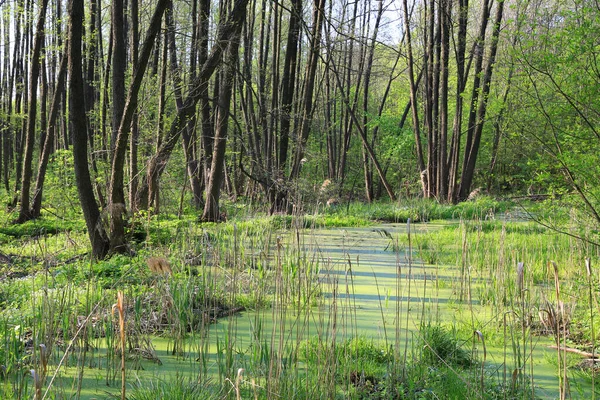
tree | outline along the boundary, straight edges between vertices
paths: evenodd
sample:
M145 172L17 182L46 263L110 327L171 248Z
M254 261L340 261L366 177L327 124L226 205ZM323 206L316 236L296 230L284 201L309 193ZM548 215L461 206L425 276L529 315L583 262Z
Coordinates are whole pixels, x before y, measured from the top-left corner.
M209 55L195 78L189 85L190 89L181 107L177 112L156 153L148 160L146 170L146 181L141 184L136 198L140 203L138 208L143 209L148 206L148 199L155 199L155 194L149 190L160 178L166 167L168 161L181 133L181 129L196 111L196 107L201 98L207 94L204 88L205 83L213 74L221 62L221 57L229 42L242 28L246 15L246 7L249 0L236 0L231 10L226 17L221 19L218 26L214 44Z
M37 173L36 183L30 214L31 218L39 218L41 211L43 190L49 159L54 147L56 123L63 93L60 89L63 85L66 77L68 56L65 51L62 57L58 73L56 85L54 90L49 113L48 121Z
M470 52L466 58L469 15L469 0L460 0L458 6L458 28L456 38L450 36L454 10L450 1L430 2L426 4L423 32L423 73L424 83L423 116L419 116L419 104L414 51L411 23L412 16L409 11L408 2L404 0L403 5L405 26L407 36L408 70L410 85L412 117L416 145L418 169L420 170L423 195L443 201L459 201L467 198L471 190L486 116L488 100L496 58L501 25L504 13L504 1L484 0L481 5L480 24ZM450 56L455 53L456 89L454 94L455 110L451 136L449 141L449 108L451 96L449 86ZM469 79L472 79L466 130L466 142L462 144L465 93ZM494 5L495 12L491 31L488 35L489 22ZM454 51L450 52L450 43L455 43ZM469 70L474 59L473 71ZM426 144L428 151L422 151Z
M206 201L202 218L205 221L216 221L220 220L219 206L220 192L224 176L225 154L226 148L230 109L230 105L234 82L234 75L236 71L236 61L238 57L238 51L240 39L240 30L237 30L235 35L230 38L224 57L224 69L219 81L219 90L216 109L217 115L212 161L210 176L207 191Z
M600 103L598 97L600 89L600 76L597 63L598 43L600 36L600 9L595 1L573 1L564 7L535 7L535 2L527 14L527 22L521 29L514 54L521 74L514 84L518 90L514 90L508 101L518 105L509 116L510 122L523 140L535 143L534 147L528 147L519 140L515 147L530 149L529 153L523 155L536 167L530 174L535 177L531 183L543 190L573 191L579 199L582 208L596 223L600 223L599 183L600 147Z
M35 144L36 129L38 80L40 75L40 60L44 38L44 27L48 0L42 0L39 11L38 20L36 26L36 32L31 57L31 63L29 79L28 112L26 126L26 139L21 182L22 182L19 213L17 220L20 223L24 222L32 217L30 210L30 192L32 176L32 166L33 152Z
M85 107L81 101L84 97L84 87L82 67L83 62L82 51L82 36L84 15L83 0L69 0L68 59L69 121L73 135L73 152L75 173L80 202L92 248L92 256L96 258L103 258L108 252L110 244L100 217L100 212L93 191L88 165L88 141Z
M137 107L138 96L155 40L161 26L162 15L169 4L169 0L159 0L156 7L146 34L128 93L127 100L121 113L121 119L116 137L114 156L112 162L109 190L110 236L110 246L112 251L125 251L126 246L124 220L125 201L124 186L124 169L126 150L133 120Z

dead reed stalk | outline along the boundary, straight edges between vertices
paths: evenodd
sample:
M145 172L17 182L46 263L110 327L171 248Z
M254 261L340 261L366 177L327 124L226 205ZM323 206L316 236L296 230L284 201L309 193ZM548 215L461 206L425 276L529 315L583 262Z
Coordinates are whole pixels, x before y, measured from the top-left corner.
M124 307L123 292L118 290L117 297L117 303L113 304L112 311L114 316L115 308L118 312L119 318L119 327L121 347L121 376L122 380L121 393L121 400L126 400L126 379L125 356L125 346L126 342L125 333L125 326Z

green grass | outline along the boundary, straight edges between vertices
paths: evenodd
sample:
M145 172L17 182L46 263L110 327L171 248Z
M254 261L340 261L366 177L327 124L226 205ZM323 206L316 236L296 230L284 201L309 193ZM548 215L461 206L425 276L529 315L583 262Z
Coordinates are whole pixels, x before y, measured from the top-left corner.
M329 215L350 215L370 221L390 222L394 223L405 222L409 219L413 222L425 222L443 219L483 219L496 213L502 213L514 206L509 202L495 200L489 197L482 196L473 201L456 204L441 204L433 200L421 199L404 199L395 203L387 202L376 202L371 204L357 203L344 204L332 209L325 209Z
M189 400L206 399L206 400L223 398L224 389L210 382L198 382L192 379L174 378L175 379L163 380L139 381L134 383L133 387L128 393L128 399L135 400L145 400L168 399Z

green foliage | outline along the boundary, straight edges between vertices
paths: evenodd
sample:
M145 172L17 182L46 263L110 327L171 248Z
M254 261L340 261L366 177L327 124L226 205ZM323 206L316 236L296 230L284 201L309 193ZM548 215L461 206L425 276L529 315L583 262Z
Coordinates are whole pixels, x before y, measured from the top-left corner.
M327 354L330 350L334 351L334 357L339 361L340 365L344 364L353 363L357 365L363 365L367 363L381 366L385 366L394 358L388 349L378 344L374 341L363 336L346 340L340 343L336 343L333 349L329 349L327 343L317 336L302 342L299 347L299 353L303 360L317 364L325 359L322 357Z
M456 332L451 332L442 326L429 324L420 329L419 342L419 347L423 349L422 354L422 361L428 365L447 365L462 367L470 367L473 363L470 353L463 348L456 336Z
M369 398L368 396L380 393L383 387L378 385L383 380L393 361L393 354L391 350L384 347L370 339L361 336L333 344L318 337L314 337L300 343L298 350L299 358L310 365L310 370L317 372L325 369L333 363L336 367L336 380L343 387L351 383L350 397Z
M561 196L572 192L580 198L574 205L592 216L593 210L600 208L598 188L600 142L597 129L599 121L600 104L597 94L600 89L600 77L597 72L596 62L598 47L600 13L597 6L587 1L576 1L572 7L542 8L528 11L518 36L520 44L512 49L512 56L522 69L514 83L518 89L511 91L509 119L509 154L517 154L521 157L516 163L522 167L523 180L530 184L533 192L551 193Z
M16 238L31 237L53 235L62 232L81 229L81 227L78 223L54 218L42 218L40 219L31 220L21 224L8 224L0 228L0 244L7 243Z
M55 215L58 219L63 218L69 221L77 220L80 215L80 206L78 200L77 186L75 180L73 154L71 150L57 150L50 158L44 186L44 196L43 203L45 212Z
M407 222L410 218L411 222L425 222L442 219L457 219L461 218L468 219L489 217L507 210L512 206L510 202L496 200L486 196L480 196L476 200L455 204L442 204L430 199L408 199L402 200L397 203L383 202L376 202L371 204L359 203L351 203L344 207L329 211L328 215L349 215L366 220L388 222Z

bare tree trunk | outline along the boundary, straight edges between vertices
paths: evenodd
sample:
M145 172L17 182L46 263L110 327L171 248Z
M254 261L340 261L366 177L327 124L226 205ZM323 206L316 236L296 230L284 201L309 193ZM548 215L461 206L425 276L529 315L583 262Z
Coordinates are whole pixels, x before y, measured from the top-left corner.
M458 201L458 178L460 159L462 129L463 105L463 96L466 86L467 77L465 71L465 64L466 42L469 4L468 6L468 0L459 0L458 17L458 30L456 58L456 68L457 84L455 102L455 109L451 143L448 158L449 169L448 186L448 193L447 200L453 202Z
M112 41L113 45L112 50L112 119L111 148L115 150L118 131L121 121L125 106L125 74L127 62L126 57L125 32L124 28L125 24L124 11L124 0L111 0L111 19ZM124 204L124 198L119 202Z
M306 77L304 85L302 119L301 118L299 137L296 147L295 157L290 174L290 179L294 179L298 178L304 156L305 146L310 133L313 111L313 97L317 66L320 59L320 45L322 28L324 17L324 12L325 0L314 0L313 19L313 24L311 38L311 46L309 52L309 58L306 70Z
M408 55L408 70L410 85L410 96L412 113L413 127L415 137L417 156L417 161L421 180L422 188L424 196L427 196L428 180L422 147L419 121L418 112L417 95L416 93L417 89L414 76L414 61L412 49L412 43L410 29L410 23L407 0L403 0L403 7L405 24Z
M277 166L274 179L283 179L286 165L288 161L289 139L289 135L292 118L292 106L294 99L296 84L296 67L298 55L298 47L302 7L302 0L293 0L291 6L290 13L289 26L281 85L282 89L281 100L280 129ZM287 191L279 185L269 185L276 192L271 194L271 213L278 212L284 212L287 208Z
M47 131L41 154L33 200L30 214L34 219L40 216L44 183L49 157L53 150L54 145L56 126L56 122L62 93L58 88L63 86L66 74L67 66L67 54L65 53L62 58L58 72L57 81L51 104L47 127Z
M68 59L69 83L69 121L72 126L73 138L73 152L76 182L83 213L92 247L92 256L97 259L105 257L109 248L109 243L100 218L100 214L94 194L88 167L87 142L87 128L85 108L81 100L84 96L84 86L82 70L83 59L81 50L84 15L83 0L70 0L69 7L69 55Z
M347 159L352 133L353 121L350 117L350 112L345 107L341 107L339 111L342 118L343 123L340 128L340 137L341 147L339 157L339 161L336 174L341 188L344 184ZM343 95L349 99L351 95L351 89L353 85L351 77L353 72L354 46L355 41L351 40L345 47L344 56L344 62L342 65L347 66L345 74L345 87L338 87L338 91L345 94ZM350 35L355 36L356 32L356 22L358 18L358 2L354 2L353 9L353 14L351 20ZM357 73L357 79L356 86L361 86L362 72L363 66L361 62L358 68ZM351 111L355 110L358 98L358 93L355 93ZM363 24L363 29L367 28Z
M170 1L171 0L158 0L157 4L145 37L139 57L138 63L133 76L122 117L118 130L117 140L112 164L109 191L110 233L111 251L126 251L126 246L124 226L125 199L124 192L124 167L127 144L132 122L137 108L138 95L156 37L161 27L162 16Z
M101 128L102 147L104 159L108 160L109 147L113 145L107 132L108 105L109 103L109 84L112 66L113 50L113 35L111 34L108 39L108 43L107 56L104 69L103 84L103 91L102 102L100 111L101 115Z
M193 115L182 130L182 140L183 150L186 161L186 169L192 191L193 203L197 209L203 207L202 192L202 186L200 181L198 172L199 168L199 163L195 160L194 141L196 126L196 122L195 115ZM178 111L183 107L183 97L181 89L182 85L181 78L181 69L178 64L175 37L175 26L172 16L172 12L169 8L166 15L168 30L168 40L170 51L170 69L173 82L176 104ZM193 79L195 72L192 65L190 68L190 75ZM198 46L193 43L192 47Z
M19 0L17 3L16 15L14 19L15 27L15 43L13 53L13 78L15 89L14 112L18 114L27 114L27 102L25 98L25 94L27 83L25 78L26 72L23 61L23 57L27 52L28 23L23 29L23 15L25 11L25 5L23 0ZM23 136L26 129L27 118L23 120L19 127L15 129L13 152L15 160L15 166L14 168L15 174L14 192L18 193L20 189L23 157ZM11 204L14 208L19 197L15 196Z
M379 27L383 13L383 0L379 0L379 4L373 33L371 39L371 43L365 69L365 79L363 95L363 130L366 134L369 130L368 124L369 120L368 118L369 92L371 80L371 75L376 44ZM367 198L370 203L374 200L374 191L372 175L372 171L369 162L369 158L365 148L363 145L364 174L365 178L365 186ZM374 146L375 136L373 136L372 148Z
M58 132L56 133L57 139L62 139L62 148L68 149L71 143L70 135L68 127L67 116L68 97L67 96L67 85L65 81L64 84L56 89L60 91L59 113L57 117L57 128ZM64 14L63 12L62 1L56 1L55 19L56 41L56 47L68 58L66 46L67 40L63 40L63 18Z
M31 61L29 81L29 91L28 100L29 106L28 111L26 139L23 164L19 215L16 222L21 223L31 219L30 208L30 192L32 176L32 166L33 152L35 144L35 134L37 111L37 97L38 81L40 73L40 58L44 37L44 28L45 18L48 0L42 0L39 12L34 43L31 56Z
M277 157L277 146L276 141L277 137L276 132L277 131L276 124L279 116L277 112L279 106L280 54L282 15L278 2L273 2L273 44L272 48L271 77L271 105L267 125L265 142L267 151L265 152L266 164L266 172L277 175L278 164Z
M3 36L4 48L3 55L4 61L2 75L3 75L2 88L2 108L5 113L6 117L4 124L0 127L2 154L1 162L2 164L2 181L7 194L10 190L10 172L12 125L11 119L13 100L13 81L11 73L10 62L12 59L14 65L14 60L10 56L10 43L11 39L10 28L10 22L11 6L9 2L5 6L5 13L2 14L3 28Z
M196 109L197 104L201 98L206 93L202 91L202 84L210 78L220 63L223 52L226 48L230 38L235 37L241 30L246 14L246 7L249 0L236 0L232 10L227 18L223 18L219 24L214 44L209 55L203 65L196 78L190 85L190 91L183 103L182 107L177 113L173 121L167 134L156 153L148 162L147 167L147 181L140 186L138 199L143 198L147 198L149 193L149 183L154 181L158 182L163 172L181 133L181 126L192 116Z
M162 62L160 71L159 86L159 96L157 121L156 144L156 152L161 147L164 128L165 98L167 82L168 48L168 29L165 29L161 58ZM140 198L139 189L136 195L136 209L147 209L152 206L154 213L158 214L160 209L158 186L158 181L151 177L147 177L148 189L147 196Z
M452 12L452 0L442 0L440 5L441 31L440 84L440 91L439 98L440 102L439 117L439 131L438 154L437 197L439 201L447 201L449 182L449 175L447 158L448 156L448 139L447 135L448 131L448 90L450 47L450 27Z
M99 67L101 40L101 22L100 8L97 0L90 1L90 11L89 30L90 40L87 41L87 55L85 77L85 85L86 99L85 104L88 116L97 109L100 98L98 87L100 87L100 76L98 72ZM97 161L99 158L96 146L96 138L99 126L98 121L94 118L88 118L89 127L88 136L90 151L90 161L93 175L98 177L98 170ZM93 179L99 204L102 208L106 206L106 200L104 195L105 187L99 180Z
M477 114L474 121L475 124L471 134L471 126L469 129L465 151L465 156L462 174L460 192L460 199L465 200L469 195L474 174L476 162L484 124L487 107L487 103L495 60L501 24L503 15L504 1L498 1L497 6L495 19L490 46L490 52L481 87L481 93L477 108Z
M425 190L424 197L429 198L434 196L435 190L434 186L435 178L436 142L434 120L435 97L437 73L436 45L435 28L435 0L429 0L429 5L426 9L425 16L426 23L424 29L425 46L426 50L424 63L423 65L425 82L424 99L424 132L427 139L427 149L426 180L427 184Z
M129 165L130 171L129 180L130 184L129 191L129 204L133 211L135 211L135 197L137 192L138 174L138 149L139 127L139 117L136 111L132 123L129 147ZM138 0L130 0L131 28L131 63L135 71L138 65L139 29L139 19Z
M233 89L236 61L238 57L238 53L240 38L240 29L230 40L224 58L224 71L220 85L219 95L217 101L217 122L214 143L211 170L202 220L207 221L218 221L220 216L219 207L220 192L224 177L225 155L229 118L230 103Z

